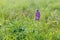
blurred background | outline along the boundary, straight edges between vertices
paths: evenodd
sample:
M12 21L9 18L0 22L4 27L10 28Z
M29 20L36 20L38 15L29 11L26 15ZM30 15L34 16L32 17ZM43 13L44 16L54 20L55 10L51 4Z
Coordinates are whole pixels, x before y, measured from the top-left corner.
M60 40L60 0L0 0L0 40ZM35 21L34 18L35 16L34 15L37 8L39 10L41 15L40 16L40 20L39 21Z

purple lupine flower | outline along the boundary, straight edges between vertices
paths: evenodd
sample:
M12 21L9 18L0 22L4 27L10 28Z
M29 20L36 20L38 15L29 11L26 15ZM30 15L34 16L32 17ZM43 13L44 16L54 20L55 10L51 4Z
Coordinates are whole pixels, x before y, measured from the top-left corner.
M35 20L40 20L40 14L39 10L36 10L35 16Z

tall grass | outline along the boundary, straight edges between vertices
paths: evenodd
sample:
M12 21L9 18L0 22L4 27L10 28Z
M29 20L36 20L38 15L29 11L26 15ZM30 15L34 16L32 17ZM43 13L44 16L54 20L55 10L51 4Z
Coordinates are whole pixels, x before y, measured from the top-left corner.
M60 0L0 0L0 40L60 40ZM39 21L35 21L34 18L34 16L36 9L40 9L39 10L41 14L40 20Z

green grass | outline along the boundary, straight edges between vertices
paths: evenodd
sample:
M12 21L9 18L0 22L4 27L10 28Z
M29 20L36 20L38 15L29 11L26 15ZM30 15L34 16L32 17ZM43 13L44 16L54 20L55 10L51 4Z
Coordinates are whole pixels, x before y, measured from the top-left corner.
M60 40L60 0L0 0L0 40ZM36 9L39 9L41 16L39 21L35 21L34 18L34 16Z

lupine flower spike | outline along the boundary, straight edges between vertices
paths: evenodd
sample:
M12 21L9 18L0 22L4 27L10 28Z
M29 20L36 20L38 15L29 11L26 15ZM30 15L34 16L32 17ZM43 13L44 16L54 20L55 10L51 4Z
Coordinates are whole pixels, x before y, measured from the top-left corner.
M39 22L40 18L40 14L39 10L36 10L35 16L35 20L38 20Z

